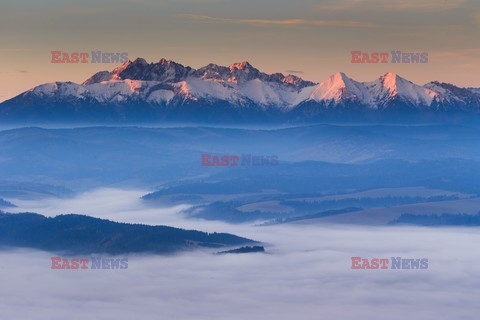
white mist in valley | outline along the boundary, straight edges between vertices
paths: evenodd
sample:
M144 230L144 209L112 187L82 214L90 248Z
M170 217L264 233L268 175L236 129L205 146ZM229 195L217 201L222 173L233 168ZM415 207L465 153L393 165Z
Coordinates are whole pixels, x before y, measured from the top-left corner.
M480 235L478 228L375 227L331 225L281 225L260 227L248 224L237 224L187 219L181 212L187 205L160 209L145 205L139 198L145 190L130 191L109 189L100 189L69 199L46 199L31 201L14 201L18 206L16 212L30 211L50 216L66 213L79 213L119 221L150 224L161 224L206 231L228 232L265 242L267 254L214 255L204 251L189 252L171 256L129 255L128 270L51 270L52 253L28 250L0 251L0 319L84 319L88 318L109 319L312 319L476 319L479 312L480 280L478 246ZM351 270L351 256L370 258L429 258L428 270Z

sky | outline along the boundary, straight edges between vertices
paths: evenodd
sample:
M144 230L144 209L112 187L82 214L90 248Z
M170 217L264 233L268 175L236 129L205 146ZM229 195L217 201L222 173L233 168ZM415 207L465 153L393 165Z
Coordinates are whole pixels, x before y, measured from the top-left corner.
M131 60L141 56L149 62L158 62L162 57L196 68L212 63L226 65L247 60L255 67L267 73L281 72L294 74L307 80L322 82L338 70L359 81L373 81L390 70L420 85L435 80L470 87L480 87L480 0L327 0L323 1L303 0L292 1L282 0L89 0L82 1L64 0L0 0L0 101L8 99L39 84L56 81L82 82L96 72L115 68L119 64L51 64L51 51L74 52L126 52ZM366 52L428 52L429 62L424 64L351 64L351 50Z

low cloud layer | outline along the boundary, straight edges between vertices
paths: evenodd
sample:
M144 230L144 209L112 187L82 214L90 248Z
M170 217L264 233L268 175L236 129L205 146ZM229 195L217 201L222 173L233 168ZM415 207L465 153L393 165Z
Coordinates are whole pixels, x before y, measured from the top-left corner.
M266 242L268 254L224 255L213 255L209 252L197 252L171 256L129 256L129 268L125 270L50 270L50 253L26 250L0 251L0 309L4 319L86 319L90 317L101 319L366 319L476 319L479 311L480 281L478 270L480 257L477 252L480 235L478 228L457 229L453 228L380 227L284 225L265 227L234 225L186 220L173 208L157 211L141 206L134 208L135 197L129 198L125 191L103 190L104 201L99 201L99 193L74 200L37 204L40 213L78 212L76 205L82 203L83 213L92 210L92 215L100 216L99 211L116 220L141 220L171 225L231 232ZM405 258L429 258L429 268L425 270L351 270L351 256L387 258L398 256ZM124 205L127 209L115 215L113 211Z

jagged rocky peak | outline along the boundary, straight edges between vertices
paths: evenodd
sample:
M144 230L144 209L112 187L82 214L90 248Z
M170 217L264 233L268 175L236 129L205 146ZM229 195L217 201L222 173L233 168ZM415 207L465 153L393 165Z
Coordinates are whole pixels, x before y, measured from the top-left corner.
M196 70L190 67L186 67L174 61L163 58L156 63L148 63L144 58L138 58L133 61L128 61L111 71L102 71L95 74L84 82L84 86L105 81L116 80L131 80L158 81L164 83L174 83L186 80L189 77L193 77L208 80L215 80L241 84L257 79L289 86L298 89L315 85L316 83L304 80L294 75L289 75L285 76L281 73L276 73L271 75L261 72L247 61L237 62L232 64L227 67L211 63L206 66Z
M316 83L314 82L303 80L303 79L299 77L294 75L289 74L283 78L282 82L292 85L296 87L303 87L316 85Z
M471 88L461 88L449 83L440 82L436 81L432 81L424 85L424 87L435 92L439 94L439 98L447 102L465 105L471 103L478 104L480 101L480 97L478 94L480 91L479 89Z
M458 93L471 93L471 89L458 87L450 83L441 82L437 81L432 81L424 85L424 87L429 89L436 90L441 90L454 91Z
M193 69L190 67L186 67L173 61L162 58L158 63L152 63L148 64L143 58L137 58L133 63L127 66L118 76L122 79L126 79L150 81L171 82L176 82L184 80Z
M104 81L117 80L121 79L118 75L125 70L129 66L134 63L130 60L127 61L120 66L115 68L111 72L106 70L98 72L91 77L85 81L84 80L83 85L88 85L96 83L99 83ZM138 59L134 62L139 63Z
M134 60L132 64L146 66L148 65L148 62L144 59L140 57L138 57L138 58Z
M261 80L265 79L267 75L262 73L257 69L252 66L248 61L244 61L242 62L234 63L229 66L230 73L230 77L228 79L229 82L240 83L256 79L261 79Z
M295 88L300 89L305 87L312 86L316 85L317 83L309 81L306 81L301 78L294 75L289 74L285 76L281 73L275 73L270 75L269 75L267 80L273 82L277 82L285 84Z
M172 60L168 60L164 58L161 58L159 61L160 64L164 64L172 62L170 61Z
M179 65L183 67L183 65L179 64L174 61L168 59L168 60L164 58L161 58L158 63L159 64L164 66L167 67L178 65Z
M259 71L253 67L248 61L244 61L242 62L237 62L230 65L229 68L231 72L234 72L234 70L244 70L248 72L251 70L254 70Z
M302 89L306 87L310 87L318 85L318 83L310 81L303 80L303 79L294 75L288 75L283 77L281 80L282 83L297 89L298 90Z
M426 84L425 86L432 84L430 85L436 85L441 86L439 85L449 84L447 83L442 83L438 81L434 80L436 81L432 81Z
M226 80L227 80L230 75L230 72L228 67L220 66L216 64L211 63L199 69L194 73L194 75L200 78L205 79Z
M236 83L240 84L248 81L256 79L265 80L268 76L252 66L248 61L244 61L242 62L234 63L227 67L221 66L214 64L210 64L197 70L195 73L195 75L203 79L209 79L222 80L227 82Z
M112 76L111 72L104 70L106 71L102 71L98 72L92 76L82 83L84 85L88 85L96 83L100 83L100 82L112 80Z
M158 63L148 63L144 58L136 58L133 62L129 60L121 66L116 68L112 72L102 71L96 74L84 82L85 85L111 80L124 80L128 79L133 80L156 81L163 82L176 82L184 80L193 70L191 67L186 67L173 61L162 58Z

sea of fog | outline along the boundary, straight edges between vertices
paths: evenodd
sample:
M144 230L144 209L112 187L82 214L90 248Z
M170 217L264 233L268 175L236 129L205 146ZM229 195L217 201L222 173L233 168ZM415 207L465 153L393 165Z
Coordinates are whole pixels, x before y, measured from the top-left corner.
M0 251L0 319L195 319L328 319L424 319L477 319L480 311L480 256L477 251L480 240L480 228L375 227L330 225L283 225L260 227L249 224L235 225L219 222L187 219L181 212L187 205L165 208L156 208L143 204L139 198L146 190L101 189L82 194L72 199L43 199L32 201L9 199L19 206L14 212L30 211L50 216L65 213L79 213L118 221L149 224L161 224L205 231L229 232L265 242L268 254L216 255L203 251L184 253L172 256L128 255L128 270L51 270L51 258L54 254L46 252L27 250ZM400 257L407 258L429 258L428 270L351 270L351 257L382 258Z

